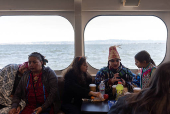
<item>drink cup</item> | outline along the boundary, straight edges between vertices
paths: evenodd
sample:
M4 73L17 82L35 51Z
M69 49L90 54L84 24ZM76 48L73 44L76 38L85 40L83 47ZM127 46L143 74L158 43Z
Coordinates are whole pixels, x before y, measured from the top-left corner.
M141 91L141 88L139 87L134 87L133 90L134 93L137 93Z
M96 92L96 84L89 84L90 90L91 91Z
M118 85L113 85L112 88L113 97L116 93L116 86Z
M124 87L123 92L124 94L128 92L128 88L126 87Z

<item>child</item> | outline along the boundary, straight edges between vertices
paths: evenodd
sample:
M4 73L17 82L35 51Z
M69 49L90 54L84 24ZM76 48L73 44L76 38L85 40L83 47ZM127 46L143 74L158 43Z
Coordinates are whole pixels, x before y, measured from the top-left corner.
M138 77L138 78L140 81L140 87L143 89L148 87L150 79L152 75L156 68L156 66L154 62L151 58L149 53L146 51L145 50L138 52L135 56L135 65L139 68L141 68L140 74L139 72L141 78Z

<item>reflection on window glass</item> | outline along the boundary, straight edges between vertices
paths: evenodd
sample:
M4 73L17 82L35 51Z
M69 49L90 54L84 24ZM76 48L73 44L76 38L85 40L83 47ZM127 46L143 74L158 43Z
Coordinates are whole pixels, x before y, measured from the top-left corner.
M151 56L151 58L155 61L156 65L159 65L162 61L165 55L166 49L167 29L164 22L159 18L154 16L98 16L90 21L87 25L85 29L84 37L85 39L85 55L87 56L87 60L92 67L99 69L103 67L103 66L107 66L109 51L109 47L115 45L120 45L120 47L122 47L117 49L119 53L121 60L122 64L129 68L134 69L138 68L135 64L134 58L135 54L142 50L145 50L149 52Z
M47 58L48 60L47 66L51 67L54 70L60 70L65 68L69 66L72 61L74 57L74 33L73 28L69 21L66 19L60 16L1 16L0 19L0 29L1 33L0 35L1 39L0 44L0 68L1 68L8 64L14 63L19 64L24 62L28 60L28 55L33 52L38 52L45 56L46 60Z

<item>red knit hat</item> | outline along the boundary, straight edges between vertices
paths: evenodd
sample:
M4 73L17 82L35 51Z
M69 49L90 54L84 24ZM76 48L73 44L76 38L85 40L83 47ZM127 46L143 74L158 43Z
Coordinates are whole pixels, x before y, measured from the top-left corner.
M118 46L112 46L110 47L109 48L109 52L108 61L116 58L116 59L120 59L119 53L118 52L116 48Z

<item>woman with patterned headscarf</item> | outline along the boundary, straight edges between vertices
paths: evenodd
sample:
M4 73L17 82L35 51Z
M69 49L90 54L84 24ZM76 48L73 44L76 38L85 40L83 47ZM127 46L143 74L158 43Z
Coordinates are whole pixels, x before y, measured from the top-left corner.
M44 66L46 62L48 62L45 58L44 60L44 56L37 52L34 52L29 55L28 60L29 65L28 65L30 70L24 74L24 77L22 78L16 91L14 97L12 104L12 108L9 112L9 114L14 114L16 111L16 109L21 99L23 99L26 103L26 105L22 112L19 114L33 114L31 113L40 114L56 114L58 110L61 107L56 103L60 103L59 98L58 90L58 86L57 77L54 71L48 67L46 67Z
M95 82L97 86L99 85L101 81L104 81L105 83L105 92L107 95L108 93L110 97L113 96L112 93L112 85L115 85L119 82L117 81L122 81L122 84L125 86L127 86L127 83L125 82L131 82L133 77L137 76L129 70L129 69L122 65L121 60L119 54L117 50L117 46L112 46L109 48L108 65L109 66L101 68L97 73L95 78ZM137 83L138 85L139 87L139 83Z
M20 80L23 75L24 72L28 70L28 62L24 62L23 64L10 64L6 66L0 70L0 114L7 114L11 107L12 101L13 96L16 90L18 84ZM17 110L18 114L23 107L24 109L25 104L26 103L22 101L18 107Z

